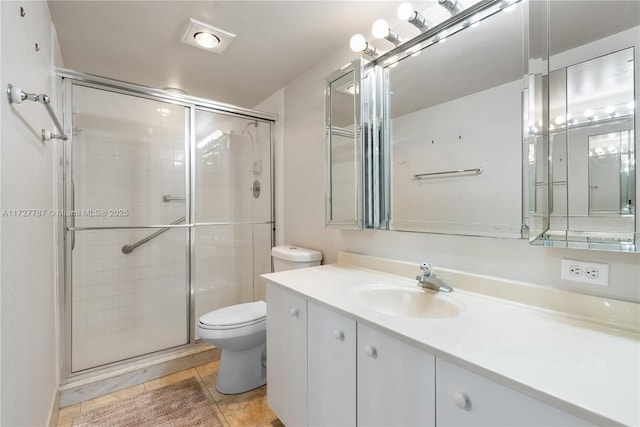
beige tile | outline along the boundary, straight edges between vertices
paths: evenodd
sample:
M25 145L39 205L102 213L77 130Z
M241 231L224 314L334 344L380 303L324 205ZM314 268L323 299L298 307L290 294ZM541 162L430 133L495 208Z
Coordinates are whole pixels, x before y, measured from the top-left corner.
M218 405L224 416L229 423L231 427L263 426L268 427L272 426L271 422L277 419L275 415L267 405L266 390L266 385L255 390L245 393L231 396L219 402Z
M218 418L222 423L225 427L231 427L229 423L222 412L218 405L216 403L212 403L212 404L214 407L214 409Z
M146 391L142 383L138 385L121 390L93 399L86 401L81 403L81 411L84 412L92 410L106 405L114 402L134 395Z
M73 405L60 409L58 415L57 426L69 425L72 423L73 419L81 410L81 403Z
M149 391L184 380L185 379L193 377L198 378L198 374L194 368L193 368L182 371L144 383L144 387L146 391Z

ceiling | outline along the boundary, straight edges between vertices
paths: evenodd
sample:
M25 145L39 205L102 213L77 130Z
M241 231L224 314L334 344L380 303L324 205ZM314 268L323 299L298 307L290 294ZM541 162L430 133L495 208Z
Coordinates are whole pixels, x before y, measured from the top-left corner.
M191 95L251 108L341 48L348 48L350 36L359 31L369 37L370 26L375 19L383 17L391 21L400 1L119 1L78 1L48 0L50 13L57 32L65 67L78 71L158 88L177 87ZM189 17L238 35L223 54L218 55L181 43L180 39Z
M158 88L177 87L192 95L247 108L251 108L340 49L348 50L349 38L356 33L362 33L369 41L371 24L382 16L405 41L417 35L418 31L406 22L400 22L395 13L400 1L343 0L235 1L144 1L48 0L49 8L59 39L65 68ZM522 54L521 11L490 19L492 32L487 32L483 23L476 31L463 31L455 47L449 43L428 49L428 59L421 55L419 62L430 62L429 94L412 92L413 101L435 103L477 90L475 82L507 82L500 74L521 75L521 64L516 60L511 68L505 67L504 57L516 57ZM550 27L553 54L637 25L640 15L640 1L553 0ZM189 17L238 35L223 54L215 54L181 43L180 39ZM450 16L435 0L418 0L411 3L436 25ZM383 39L372 43L381 51L388 51L394 46ZM464 72L473 68L474 77L470 80ZM405 80L402 71L398 70L396 81ZM479 0L462 0L467 7ZM592 25L598 21L607 22L607 25ZM499 70L495 64L503 64Z

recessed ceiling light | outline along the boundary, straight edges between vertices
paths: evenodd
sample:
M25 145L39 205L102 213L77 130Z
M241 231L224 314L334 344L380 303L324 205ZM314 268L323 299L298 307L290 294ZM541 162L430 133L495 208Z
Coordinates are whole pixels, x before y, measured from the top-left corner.
M220 43L220 39L215 35L208 32L199 32L194 35L195 42L201 46L208 49L218 46Z
M235 34L233 34L194 19L190 18L187 23L180 42L214 53L222 53L235 38Z

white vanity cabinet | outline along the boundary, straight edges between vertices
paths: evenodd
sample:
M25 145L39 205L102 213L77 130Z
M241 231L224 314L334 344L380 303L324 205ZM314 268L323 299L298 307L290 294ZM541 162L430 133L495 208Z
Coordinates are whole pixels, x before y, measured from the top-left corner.
M356 322L352 319L337 313L327 308L308 301L308 356L308 426L356 426Z
M307 300L277 286L269 285L267 289L267 362L268 404L284 424L291 427L307 425Z
M359 322L322 304L315 303L273 284L267 283L267 359L268 404L287 427L312 426L459 426L581 426L592 425L585 421L543 402L446 361L386 333L365 322Z
M435 421L434 356L323 306L304 299L277 286L267 284L267 361L268 404L284 424L290 427L303 426L433 426Z
M357 379L358 396L357 401L358 426L433 426L435 422L435 359L432 355L366 325L358 322Z
M441 426L582 426L592 425L583 420L540 401L441 359L436 358L436 425Z

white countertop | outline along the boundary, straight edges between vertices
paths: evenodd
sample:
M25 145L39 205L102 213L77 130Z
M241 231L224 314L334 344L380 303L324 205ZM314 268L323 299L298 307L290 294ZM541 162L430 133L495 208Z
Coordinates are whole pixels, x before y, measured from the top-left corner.
M267 280L315 301L332 307L358 321L376 326L390 334L429 352L596 424L605 425L619 424L635 426L640 425L640 336L634 331L614 328L577 317L459 289L450 294L439 293L436 297L454 302L461 310L458 316L441 319L408 318L375 312L352 294L355 287L370 284L384 284L416 288L416 281L404 277L348 265L335 264L263 275Z

